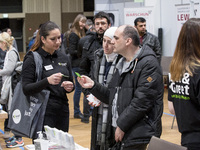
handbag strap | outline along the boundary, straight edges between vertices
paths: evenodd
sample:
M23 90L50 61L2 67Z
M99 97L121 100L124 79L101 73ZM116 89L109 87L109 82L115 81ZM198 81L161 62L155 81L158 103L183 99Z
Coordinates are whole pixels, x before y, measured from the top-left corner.
M38 52L34 51L32 52L33 54L36 67L36 73L37 81L41 80L42 74L42 66L43 62L42 58Z

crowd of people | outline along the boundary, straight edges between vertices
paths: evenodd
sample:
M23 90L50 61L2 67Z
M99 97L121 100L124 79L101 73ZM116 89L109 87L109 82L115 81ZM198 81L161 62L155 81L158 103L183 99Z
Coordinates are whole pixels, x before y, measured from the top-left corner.
M34 35L34 40L29 47L29 50L24 57L21 75L21 79L24 95L29 96L38 93L45 89L50 92L45 112L43 124L67 132L69 128L69 104L68 93L74 92L73 98L74 106L74 118L80 119L84 123L88 123L92 115L91 150L106 150L110 149L121 150L146 150L152 136L160 137L162 133L162 126L161 119L163 112L163 98L164 90L162 70L160 65L162 52L158 37L147 31L145 18L139 17L133 21L134 25L122 25L118 27L111 27L110 17L107 13L100 11L94 15L93 21L81 14L77 15L68 31L62 36L59 26L52 21L48 21L40 25L37 31ZM200 148L199 129L200 115L199 85L200 47L199 43L200 19L196 19L192 18L183 24L177 43L175 51L170 67L168 95L170 112L176 115L178 126L181 133L181 144L191 150L196 150ZM0 35L0 65L1 87L11 77L15 69L17 61L21 60L13 37L8 33L11 29L7 28ZM5 136L7 147L16 147L25 145L20 135L14 135L14 137ZM42 62L42 72L39 81L34 60L33 52L37 52L41 56ZM9 110L12 105L12 96L5 102L0 99L0 103L5 105L5 109L9 114ZM84 95L83 102L83 111L82 113L79 105L82 91ZM87 99L92 96L101 102L97 104ZM9 133L10 129L6 127L9 117L5 122L4 128L5 133ZM81 76L77 75L79 72Z

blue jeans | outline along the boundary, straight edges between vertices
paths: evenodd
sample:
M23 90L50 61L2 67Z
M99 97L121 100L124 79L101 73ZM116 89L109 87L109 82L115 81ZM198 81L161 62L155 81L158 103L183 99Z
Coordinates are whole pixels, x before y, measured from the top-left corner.
M73 98L74 104L74 115L80 114L81 113L80 108L79 102L80 102L81 91L81 87L77 80L77 75L76 77L75 72L78 72L79 74L80 68L78 67L74 67L76 68L72 68L74 79L75 77L75 90Z

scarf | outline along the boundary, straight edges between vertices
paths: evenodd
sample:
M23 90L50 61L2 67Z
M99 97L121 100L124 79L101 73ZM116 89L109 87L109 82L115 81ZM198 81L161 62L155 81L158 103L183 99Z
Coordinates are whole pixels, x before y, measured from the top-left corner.
M114 53L108 55L104 54L100 65L99 73L98 77L99 83L107 87L109 82L111 81L115 69L117 58L118 55ZM106 131L107 124L108 110L108 105L104 103L103 103L99 106L98 111L98 115L97 132L97 144L100 145L101 145L101 149L104 149L105 145ZM107 74L106 72L107 70ZM106 68L107 67L109 68Z

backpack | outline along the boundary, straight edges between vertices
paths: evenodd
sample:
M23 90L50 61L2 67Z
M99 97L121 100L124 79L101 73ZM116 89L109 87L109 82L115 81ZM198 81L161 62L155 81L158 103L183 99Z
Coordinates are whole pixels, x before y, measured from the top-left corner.
M19 55L17 51L15 50L14 50L18 56L18 62L16 64L15 69L11 75L12 76L7 77L5 80L3 85L2 86L1 90L0 103L2 104L6 104L8 101L10 96L9 92L10 94L10 90L14 91L15 88L18 82L20 81L21 77L22 66L23 62L20 62L19 59ZM10 89L11 87L12 89ZM13 93L15 92L11 92Z
M28 45L28 50L30 50L33 45L35 41L36 36L35 38L34 36L30 41Z
M15 88L17 84L21 79L21 74L23 62L19 60L21 59L20 58L18 52L14 50L18 56L18 62L16 64L15 70L13 72L11 76L12 90L14 91Z

